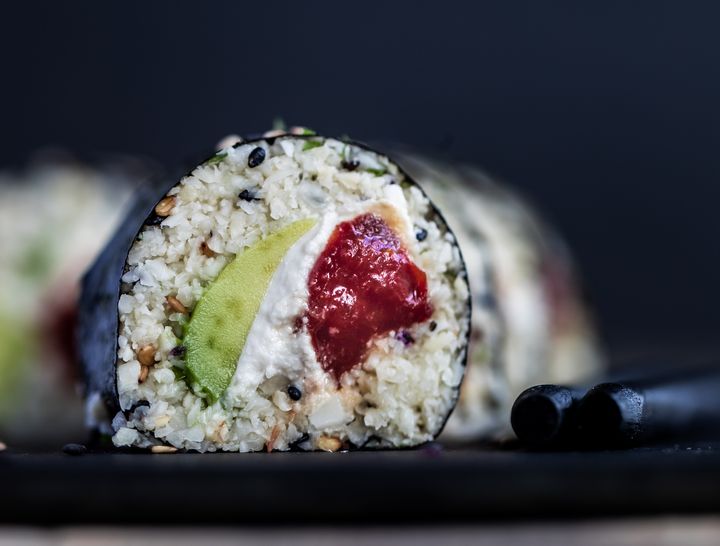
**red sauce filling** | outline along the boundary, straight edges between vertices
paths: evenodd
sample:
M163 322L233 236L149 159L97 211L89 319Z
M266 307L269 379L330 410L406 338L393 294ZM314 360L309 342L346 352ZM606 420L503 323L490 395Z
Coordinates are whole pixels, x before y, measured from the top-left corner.
M337 225L330 237L326 247L311 270L309 282L308 328L317 357L324 369L337 379L364 360L370 342L373 338L430 319L432 308L428 301L426 274L411 261L397 236L382 218L374 214L365 214Z

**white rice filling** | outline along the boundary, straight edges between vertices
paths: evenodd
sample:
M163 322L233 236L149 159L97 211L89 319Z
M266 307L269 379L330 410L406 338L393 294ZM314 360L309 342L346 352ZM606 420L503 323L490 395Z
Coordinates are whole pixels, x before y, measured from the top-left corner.
M129 253L123 291L118 306L120 321L117 380L121 409L113 423L115 445L144 447L160 443L203 451L252 451L264 449L288 449L294 442L308 450L329 445L412 446L432 439L439 431L453 405L463 373L462 357L468 326L468 285L454 237L433 221L428 200L417 187L403 184L402 174L383 157L331 139L311 148L305 139L285 137L270 145L264 142L224 149L216 159L198 167L167 194L176 197L172 213L158 226L146 226ZM434 311L431 319L407 330L414 341L407 345L393 332L372 341L366 361L341 377L340 386L321 368L306 329L298 331L296 320L307 308L307 277L336 225L363 213L378 212L392 217L392 225L411 258L427 275L428 296ZM319 222L289 250L272 279L250 331L229 388L214 405L182 378L183 360L169 353L182 341L176 337L188 317L167 307L166 298L173 295L190 311L226 264L237 254L264 237L293 222L311 217ZM156 348L155 361L144 383L139 381L141 367L136 353L147 344ZM257 145L266 149L266 159L255 168L248 168L248 155ZM286 391L291 384L303 392L300 401L291 400ZM346 170L342 163L350 158L359 161L359 168ZM427 237L418 242L415 231L426 230ZM203 242L216 256L200 251Z

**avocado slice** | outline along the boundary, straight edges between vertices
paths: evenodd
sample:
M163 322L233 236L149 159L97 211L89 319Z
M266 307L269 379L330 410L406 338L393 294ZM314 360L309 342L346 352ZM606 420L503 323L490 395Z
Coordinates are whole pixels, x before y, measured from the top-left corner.
M250 330L273 275L289 248L317 222L313 219L304 219L293 223L266 237L236 256L221 272L218 277L198 301L188 325L184 342L186 349L186 369L189 380L198 384L213 403L217 401L230 384Z

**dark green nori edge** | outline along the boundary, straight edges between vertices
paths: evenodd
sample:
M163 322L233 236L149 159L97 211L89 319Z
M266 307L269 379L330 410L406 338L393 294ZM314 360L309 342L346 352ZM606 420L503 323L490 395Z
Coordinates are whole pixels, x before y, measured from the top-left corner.
M130 249L159 201L184 177L189 175L196 166L203 165L217 159L220 153L216 153L189 169L183 169L171 175L158 176L138 188L135 198L124 219L109 242L82 279L78 313L77 333L80 361L84 375L86 394L99 393L107 411L109 422L120 410L116 381L117 340L119 329L118 303L124 266ZM347 139L314 135L294 135L288 134L272 138L273 142L281 138L301 139L322 143L326 140L331 139L364 149L381 157L396 165L403 178L401 187L414 185L427 197L423 189L397 161L363 143ZM467 273L462 252L452 231L441 213L429 198L430 210L427 216L452 235L459 252L462 269L467 281ZM472 298L468 290L467 309L468 330L460 358L464 368L467 364ZM234 148L270 140L260 135L254 135L237 143ZM439 436L453 411L449 411L435 437ZM460 384L455 390L453 408L459 396Z

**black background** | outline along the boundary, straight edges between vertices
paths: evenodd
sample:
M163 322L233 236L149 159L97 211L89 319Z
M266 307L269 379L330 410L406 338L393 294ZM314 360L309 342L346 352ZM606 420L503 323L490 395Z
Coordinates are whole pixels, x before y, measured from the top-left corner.
M518 187L547 213L568 239L577 256L606 337L614 346L630 343L713 343L720 321L720 246L716 243L720 164L720 4L688 2L437 2L325 2L276 0L272 2L27 2L0 9L1 109L0 167L23 165L37 149L58 145L82 156L118 152L148 156L170 165L201 154L224 134L264 131L276 116L330 134L348 134L356 139L400 141L480 165Z

